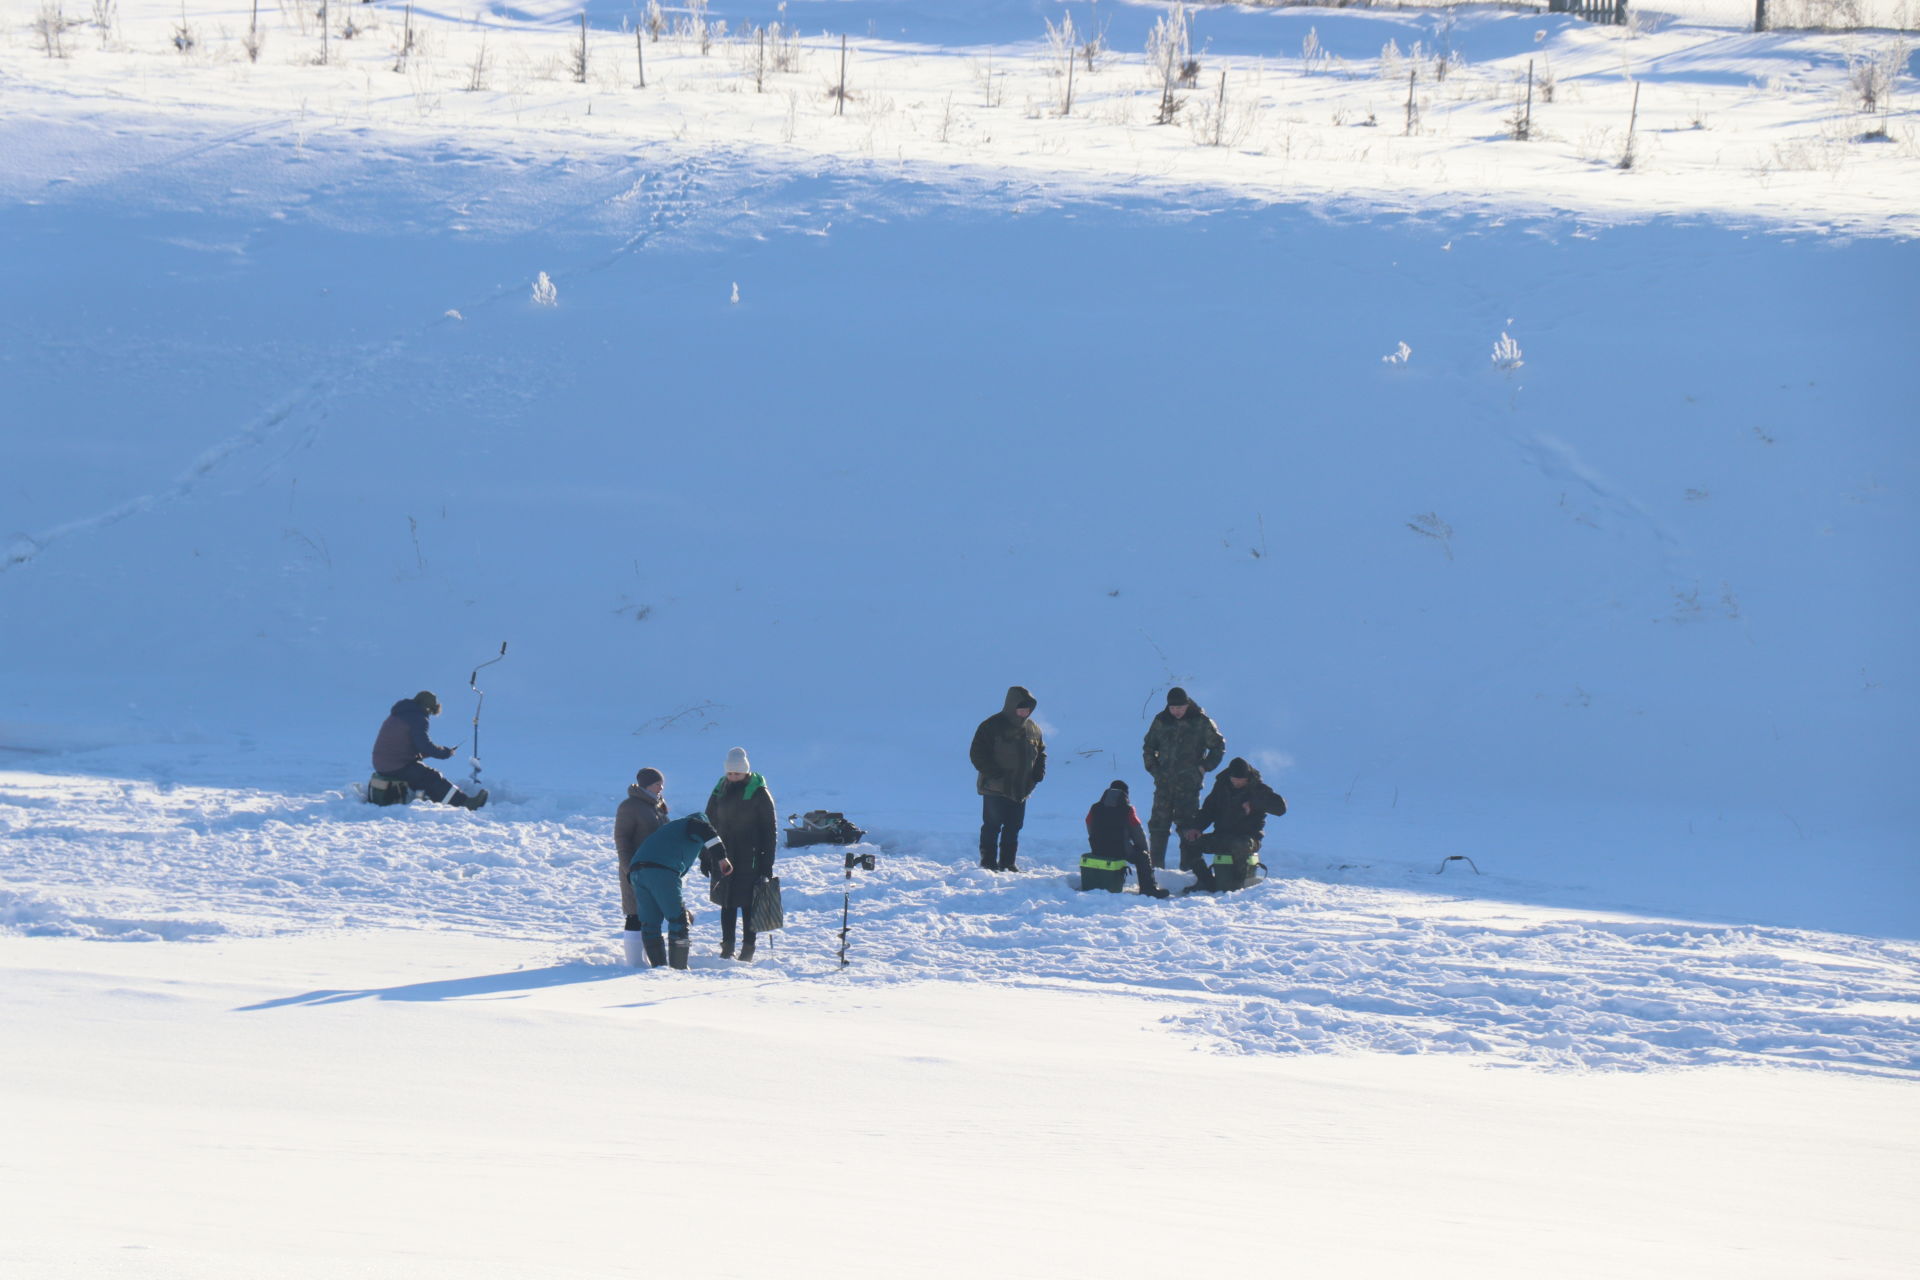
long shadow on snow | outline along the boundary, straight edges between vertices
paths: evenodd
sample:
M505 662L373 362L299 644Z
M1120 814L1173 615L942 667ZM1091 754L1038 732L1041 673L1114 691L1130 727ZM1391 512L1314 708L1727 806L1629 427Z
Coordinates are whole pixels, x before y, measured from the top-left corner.
M316 1006L367 999L413 1002L447 1001L479 997L514 997L530 991L631 976L630 970L574 963L536 969L406 984L383 988L320 990L239 1007L236 1011L247 1012L298 1006Z

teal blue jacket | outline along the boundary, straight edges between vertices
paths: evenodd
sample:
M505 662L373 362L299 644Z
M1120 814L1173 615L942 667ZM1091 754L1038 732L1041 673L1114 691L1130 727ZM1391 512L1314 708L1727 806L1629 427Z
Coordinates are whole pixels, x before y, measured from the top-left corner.
M691 815L664 824L644 841L634 853L632 860L633 873L640 872L645 864L663 867L677 876L683 876L701 857L704 848L714 860L724 856L724 844L718 836L711 833L711 826L700 815Z

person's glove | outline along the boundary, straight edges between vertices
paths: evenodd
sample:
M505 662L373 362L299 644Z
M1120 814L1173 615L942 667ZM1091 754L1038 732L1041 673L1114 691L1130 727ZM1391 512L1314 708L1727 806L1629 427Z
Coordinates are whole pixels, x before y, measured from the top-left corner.
M436 752L437 758L446 759L453 757L455 753L455 749L451 747L442 747Z
M637 915L630 914L625 917L624 928L627 931L637 931L641 929L641 925Z

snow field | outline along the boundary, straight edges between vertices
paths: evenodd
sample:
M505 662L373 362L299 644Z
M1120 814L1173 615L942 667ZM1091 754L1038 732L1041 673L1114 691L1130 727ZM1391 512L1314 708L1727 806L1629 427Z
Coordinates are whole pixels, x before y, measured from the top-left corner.
M1633 1075L1489 1072L1434 1057L1198 1057L1150 1025L1160 1006L1044 986L871 981L872 967L805 977L741 968L643 975L451 931L360 929L147 948L0 936L0 1016L34 1054L0 1053L0 1093L15 1101L0 1177L15 1223L0 1245L8 1270L49 1280L234 1276L580 1277L697 1268L712 1276L797 1275L1161 1275L1191 1267L1283 1266L1318 1275L1483 1277L1628 1275L1898 1277L1914 1259L1902 1178L1915 1138L1909 1084L1742 1069Z
M1762 1062L1904 1077L1920 1068L1920 955L1910 943L1801 930L1522 907L1502 880L1437 879L1413 868L1326 867L1270 847L1275 878L1241 894L1156 901L1077 891L1077 866L1064 842L1043 843L1018 877L973 868L964 838L879 832L881 865L851 883L854 979L871 985L930 981L1124 992L1148 1000L1171 1026L1222 1052L1461 1054L1492 1062L1604 1070ZM519 939L553 949L574 968L619 964L617 899L605 818L576 814L529 820L495 807L476 817L445 809L374 810L349 794L292 795L38 775L0 774L0 823L10 843L10 886L0 890L0 926L29 936L144 941L299 935L317 930L415 927ZM769 939L753 969L757 982L802 983L834 975L845 874L839 849L785 850L779 864L790 927ZM717 925L697 874L686 883L698 916L696 957L716 951Z
M36 1277L795 1275L1173 1275L1898 1277L1920 1269L1910 1211L1920 966L1909 757L1916 461L1908 428L1916 166L1910 53L1895 32L1754 36L1690 21L1613 31L1531 14L1203 9L1195 35L1203 75L1165 128L1138 52L1160 6L1114 5L1112 60L1065 91L1034 1L728 5L728 41L647 44L649 89L627 83L632 9L593 10L586 84L567 72L577 8L415 12L424 40L396 73L397 9L340 5L362 31L317 67L311 11L274 8L260 62L245 61L243 8L185 9L196 42L173 50L180 7L142 0L47 58L22 0L1 3L0 388L0 1204L0 1272ZM659 764L685 813L739 742L789 811L845 808L881 851L853 886L852 967L833 954L845 879L834 850L783 855L790 924L750 967L719 961L705 903L691 973L633 972L619 963L610 813L636 765ZM1266 843L1274 879L1241 895L1157 902L1074 891L1081 813L1114 775L1134 781L1145 717L1184 683L1293 804ZM486 811L373 811L352 794L383 708L422 686L448 700L440 741L467 736L466 672L506 638L513 657L487 674ZM1016 680L1037 690L1054 764L1032 807L1018 877L974 870L966 734ZM781 15L803 31L798 64L753 93L736 30ZM1527 59L1556 79L1526 144L1507 137ZM832 113L838 29L852 31L847 111ZM1863 111L1860 69L1883 68L1892 96ZM1635 164L1618 168L1637 85Z

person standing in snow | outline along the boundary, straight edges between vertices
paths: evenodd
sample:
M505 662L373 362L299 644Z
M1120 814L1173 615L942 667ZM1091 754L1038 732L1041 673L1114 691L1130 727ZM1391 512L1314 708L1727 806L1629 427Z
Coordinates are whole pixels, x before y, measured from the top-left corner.
M703 814L667 821L646 838L634 854L629 873L645 957L653 968L665 964L683 970L689 967L689 931L693 914L686 908L682 892L682 878L697 861L725 861L725 846Z
M1194 871L1197 888L1206 890L1237 889L1250 882L1264 834L1266 816L1283 816L1288 810L1285 802L1244 758L1235 757L1217 778L1192 827L1182 832L1182 865ZM1209 868L1205 854L1220 856L1223 861Z
M372 748L372 767L377 776L405 783L435 801L476 811L487 802L488 792L483 788L469 798L440 773L420 762L425 758L447 759L453 756L456 749L435 745L429 734L428 716L439 714L442 708L436 694L423 690L411 698L396 701L379 730Z
M977 772L977 791L983 801L983 823L980 835L980 867L998 871L1017 871L1018 836L1024 822L1027 799L1044 777L1046 766L1044 735L1030 717L1038 702L1026 688L1015 685L1008 690L1002 711L980 723L970 746L970 760Z
M705 813L725 845L725 858L703 860L703 869L716 879L714 899L721 909L722 958L734 956L736 921L741 926L739 960L746 962L753 960L757 938L751 924L753 896L758 887L773 876L777 846L777 811L763 776L753 771L744 748L735 747L727 754L723 776L711 792Z
M629 878L632 860L639 846L668 820L668 808L662 797L664 786L664 775L654 767L644 767L637 772L635 783L629 786L627 799L621 802L616 812L613 835L617 858L622 910L627 932L640 929L633 888Z
M1168 897L1167 891L1157 885L1146 837L1135 810L1130 801L1128 785L1122 780L1115 780L1088 812L1086 820L1092 857L1131 863L1138 878L1139 892L1143 895L1158 898Z
M1166 707L1150 722L1142 747L1145 768L1154 781L1153 801L1148 824L1149 846L1153 867L1163 868L1170 831L1188 829L1195 821L1205 776L1219 766L1224 754L1224 739L1216 725L1201 708L1192 703L1185 689L1175 686L1168 691Z

